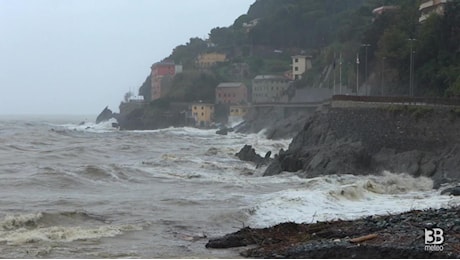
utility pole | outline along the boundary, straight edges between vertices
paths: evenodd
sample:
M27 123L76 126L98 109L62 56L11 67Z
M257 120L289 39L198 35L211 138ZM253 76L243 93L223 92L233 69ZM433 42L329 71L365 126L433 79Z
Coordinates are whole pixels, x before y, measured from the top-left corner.
M412 97L413 97L414 93L413 82L414 84L413 75L414 66L413 57L413 42L417 40L413 38L409 38L408 40L410 41L410 74L409 91L409 96Z
M333 92L335 96L336 93L336 53L334 52L333 70Z
M342 52L340 52L339 59L339 84L340 94L342 94Z
M382 72L381 79L381 96L385 95L384 94L384 81L385 65L385 61L386 57L383 57L382 60L382 70L381 74Z
M361 44L361 47L365 47L365 77L364 81L366 85L366 95L369 95L367 80L368 78L368 47L372 46L371 45L367 43L363 44Z
M359 57L359 50L356 57L357 72L356 75L356 95L359 95L359 62L360 64Z

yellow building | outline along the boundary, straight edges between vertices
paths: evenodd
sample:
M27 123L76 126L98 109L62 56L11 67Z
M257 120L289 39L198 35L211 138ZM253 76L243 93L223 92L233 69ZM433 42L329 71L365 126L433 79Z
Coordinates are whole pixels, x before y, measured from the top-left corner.
M197 65L201 68L208 68L220 62L225 62L226 60L226 54L216 53L206 53L198 56L196 61Z
M249 110L249 107L247 106L230 106L229 110L230 108L229 116L234 117L242 117L246 115Z
M196 126L201 127L207 127L213 122L214 116L214 104L199 103L195 103L191 105L192 114L195 121Z

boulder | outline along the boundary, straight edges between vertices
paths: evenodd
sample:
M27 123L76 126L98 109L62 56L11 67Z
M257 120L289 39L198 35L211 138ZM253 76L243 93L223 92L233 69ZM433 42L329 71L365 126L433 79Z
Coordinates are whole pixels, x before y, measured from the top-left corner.
M446 189L441 192L442 195L447 195L460 196L460 186L455 187Z
M254 147L253 149L251 145L245 145L239 152L235 154L240 160L244 161L248 161L256 163L258 163L263 160L263 157L256 153Z
M229 131L228 130L227 128L223 128L218 130L217 129L216 134L223 135L227 135Z
M390 107L364 109L360 108L330 108L326 110L319 110L309 117L301 130L293 139L287 151L280 152L264 172L264 176L268 176L278 174L284 171L294 172L301 177L314 177L333 174L353 174L358 175L377 174L385 170L396 173L406 173L416 177L430 177L434 182L434 189L442 184L460 182L460 145L457 145L460 140L460 121L449 121L448 114L444 108L438 108L422 117L414 117L411 111L418 108L406 109L399 113L390 113Z
M106 106L101 113L97 116L96 120L96 124L110 120L114 116L111 110L107 108L109 107L107 106Z

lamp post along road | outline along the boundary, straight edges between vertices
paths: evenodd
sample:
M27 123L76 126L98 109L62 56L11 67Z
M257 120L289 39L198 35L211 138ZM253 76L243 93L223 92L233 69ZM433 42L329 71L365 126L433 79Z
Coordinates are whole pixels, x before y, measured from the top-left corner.
M382 70L381 74L382 72L381 77L381 96L385 95L384 94L384 81L385 65L385 61L386 57L383 57L382 60Z
M340 52L339 61L339 82L340 94L342 94L342 52Z
M359 62L360 64L359 57L359 53L358 51L356 58L357 69L356 78L356 95L359 95Z
M369 94L367 82L368 76L368 47L372 46L371 45L367 43L363 44L361 44L361 47L365 47L365 77L364 81L366 85L366 95L368 95Z
M413 38L409 38L408 40L410 41L410 66L409 71L410 69L409 90L409 96L412 97L414 96L413 77L414 64L413 59L413 42L417 40Z

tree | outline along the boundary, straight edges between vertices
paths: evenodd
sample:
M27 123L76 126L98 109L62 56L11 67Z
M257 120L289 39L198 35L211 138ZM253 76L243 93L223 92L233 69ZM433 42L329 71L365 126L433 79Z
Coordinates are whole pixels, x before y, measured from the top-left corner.
M143 96L145 101L149 102L150 100L151 102L151 75L149 74L146 78L144 82L139 89L139 93L138 91L139 96Z

